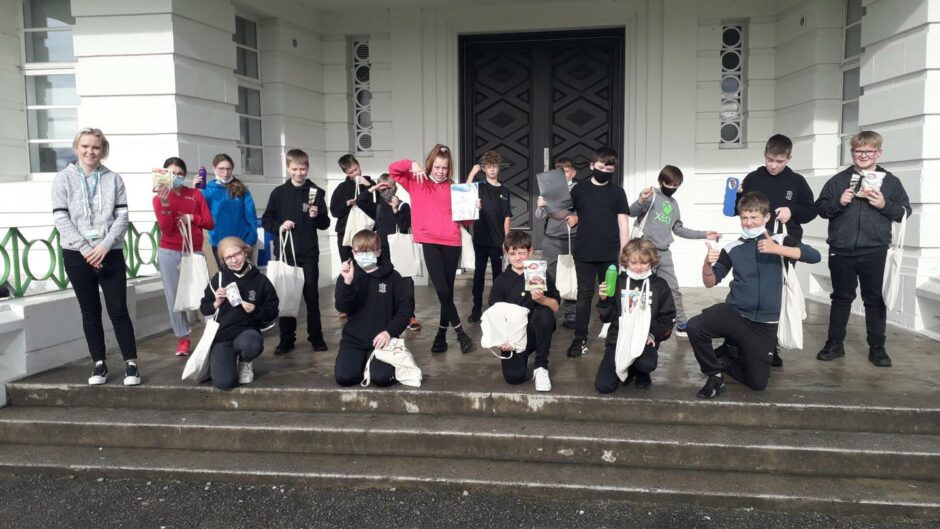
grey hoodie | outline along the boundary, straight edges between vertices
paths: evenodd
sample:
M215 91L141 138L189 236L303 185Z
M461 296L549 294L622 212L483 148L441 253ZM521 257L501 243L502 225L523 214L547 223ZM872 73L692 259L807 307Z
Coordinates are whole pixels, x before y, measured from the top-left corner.
M80 168L73 163L55 175L52 187L52 199L54 224L60 235L60 243L63 249L78 251L84 256L99 244L103 245L109 250L123 248L123 239L128 226L128 211L125 187L121 176L102 165L97 171L98 182L96 187L94 175L85 176Z
M540 220L545 219L544 236L554 239L562 239L568 237L568 231L567 222L564 218L560 220L550 217L543 206L535 210L535 218ZM570 234L573 239L577 234L577 226L570 229ZM568 182L568 186L569 192L577 183L572 180ZM573 214L573 208L568 211Z
M654 188L654 192L650 202L635 201L630 207L630 216L636 218L638 222L642 222L642 217L652 208L652 217L646 220L643 231L644 238L653 243L659 251L668 250L674 239L672 233L686 239L705 239L708 232L685 228L681 220L678 204L674 198L664 196L658 188Z

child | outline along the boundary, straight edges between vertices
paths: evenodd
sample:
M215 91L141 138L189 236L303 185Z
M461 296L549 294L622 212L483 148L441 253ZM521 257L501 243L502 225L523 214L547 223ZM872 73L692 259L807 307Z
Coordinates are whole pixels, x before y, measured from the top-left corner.
M640 290L645 280L649 278L649 287L651 295L651 320L645 347L642 353L629 367L625 385L635 380L636 388L647 389L651 384L651 373L658 365L658 346L671 335L676 312L670 285L651 271L660 261L655 245L649 240L633 239L623 247L620 256L620 270L613 298L606 298L606 282L600 284L600 301L598 305L601 321L611 324L607 336L604 356L599 366L595 380L595 387L599 393L611 393L619 387L621 381L617 375L615 359L620 317L623 311L619 294L624 290Z
M366 363L374 349L385 347L392 338L397 338L404 331L415 308L413 286L396 271L389 260L379 261L382 250L379 236L371 230L362 230L353 236L352 249L354 262L346 261L341 266L341 272L335 288L335 309L348 315L343 331L334 370L336 382L343 387L361 383ZM395 383L395 370L392 365L374 358L370 366L371 382L378 386L388 386Z
M210 376L215 387L223 390L232 389L237 385L251 383L254 379L252 363L263 351L263 340L260 329L264 323L272 321L277 317L279 300L273 285L248 259L252 248L237 237L226 237L218 243L218 258L224 264L219 274L211 276L203 297L200 309L203 315L211 316L218 311L217 321L219 326L209 354ZM235 284L241 301L236 305L231 304L227 287L231 284Z
M263 228L278 237L288 230L292 232L294 254L290 255L280 255L280 244L274 244L275 258L303 269L304 277L303 297L307 311L307 335L314 351L326 351L328 347L323 338L318 297L319 257L319 244L317 230L328 230L330 220L326 207L324 190L308 179L309 163L308 155L300 149L291 149L286 154L286 163L290 180L275 188L272 192L262 218ZM281 355L293 350L296 337L297 317L292 317L279 317L280 340L274 351L274 355ZM315 194L314 203L310 203L311 192ZM285 251L289 254L293 251L289 244Z
M617 263L620 250L628 239L629 208L624 190L610 183L618 161L616 151L608 147L601 147L594 152L591 178L574 187L571 191L574 213L566 218L569 226L579 225L579 237L573 240L573 252L576 268L578 287L575 336L566 354L570 357L579 357L588 352L587 341L592 301L595 290L595 284L603 281L608 267Z
M411 197L413 214L413 241L422 244L428 275L436 291L440 304L439 328L431 347L432 354L447 351L446 331L448 326L454 326L462 353L470 352L475 347L473 341L464 331L454 301L454 284L461 248L460 224L452 220L450 189L452 161L451 150L446 146L438 143L428 155L423 165L407 159L394 162L389 166L389 175L404 187Z
M333 192L330 203L330 212L336 219L337 246L340 262L345 262L351 259L352 251L350 246L344 246L343 242L348 216L352 208L357 202L357 193L369 195L363 200L368 203L373 203L372 196L368 189L374 184L368 176L362 175L360 164L352 154L346 154L339 158L338 164L342 171L347 175L347 179L340 183Z
M569 254L571 250L569 243L569 228L571 240L576 237L577 227L568 228L566 219L555 219L548 215L545 209L549 204L539 195L535 215L535 219L545 219L544 234L542 241L542 254L548 265L548 273L553 277L557 277L557 264L558 256L562 254ZM570 158L557 158L554 168L563 170L569 191L577 184L574 180L576 171ZM563 324L566 328L575 329L575 311L576 303L572 300L561 300L561 308L563 315ZM573 209L568 211L573 214Z
M688 333L691 346L703 373L709 377L698 395L700 399L711 399L726 390L722 372L726 372L740 382L755 390L764 390L769 379L773 351L777 341L777 322L780 316L783 268L783 258L809 263L820 262L819 252L791 238L780 235L770 236L765 227L771 215L768 198L759 192L750 192L743 195L737 206L742 228L741 238L726 245L720 251L710 247L702 271L703 282L708 289L717 285L729 272L733 272L731 290L724 303L713 305L688 321ZM723 336L737 345L733 354L718 355L712 345L712 340Z
M482 170L486 178L479 183L479 200L478 207L480 211L479 219L474 222L472 239L475 255L475 266L472 287L473 306L467 321L479 323L480 319L487 261L490 263L494 283L502 271L502 263L503 257L502 242L509 233L512 215L510 204L510 194L508 189L502 186L498 179L502 157L495 151L487 151L481 156L479 164L474 165L466 180L468 184L473 182L476 175Z
M510 262L505 272L494 280L488 300L490 306L500 302L512 303L529 309L526 350L514 354L508 359L502 360L502 372L507 383L517 385L527 381L527 363L531 352L535 351L535 368L533 373L536 391L545 392L552 390L548 369L548 358L550 350L552 334L555 329L555 314L558 310L560 297L552 277L548 276L545 290L534 290L530 292L525 290L524 261L532 256L532 238L527 232L511 231L504 240L503 247ZM508 343L501 346L504 352L512 351L512 346Z
M912 211L906 192L899 178L876 164L882 153L882 136L874 131L862 131L851 139L853 166L837 174L826 183L815 205L820 217L828 219L829 268L832 282L831 307L827 340L823 348L817 355L818 360L827 361L844 356L844 340L852 303L856 295L856 285L860 284L864 304L869 361L878 367L891 367L891 360L885 349L886 311L882 292L884 271L888 247L892 241L892 222L898 222ZM885 173L881 189L866 189L863 197L859 192L859 185L849 185L854 175L862 175L874 171Z
M638 200L630 206L630 215L639 219L652 210L652 217L646 219L643 231L643 238L653 243L659 254L659 265L655 275L665 280L671 289L676 311L676 335L686 337L687 319L677 278L672 254L669 248L673 241L673 234L686 239L703 239L718 240L719 232L693 230L684 226L680 216L678 203L673 196L683 182L683 174L676 166L665 165L658 176L659 189L649 187L642 191Z
M231 157L221 152L213 158L212 163L215 179L209 182L201 191L212 214L215 229L209 230L210 242L219 269L223 266L218 260L218 244L224 237L235 236L253 248L257 240L257 214L251 193L240 179L233 176L234 163Z

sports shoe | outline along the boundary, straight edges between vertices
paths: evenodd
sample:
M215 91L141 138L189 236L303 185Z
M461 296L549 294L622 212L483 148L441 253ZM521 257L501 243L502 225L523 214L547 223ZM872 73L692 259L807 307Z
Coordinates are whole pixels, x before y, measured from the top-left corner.
M543 392L551 391L552 386L548 370L542 367L534 369L534 382L536 391Z
M238 365L238 384L248 384L254 381L254 377L252 363L250 362L242 362L240 361Z
M126 386L132 386L139 385L141 381L138 368L136 363L128 363L125 369L125 375L123 383Z
M680 337L687 338L687 329L688 321L679 321L676 325L676 329L675 336Z
M576 328L576 322L575 318L569 318L565 317L562 324L565 328L573 330Z
M726 390L726 386L722 378L717 376L709 376L704 386L697 392L697 397L701 399L713 399Z
M409 330L415 332L420 332L421 330L421 326L417 319L414 317L412 317L407 328Z
M584 355L588 353L588 348L586 343L586 339L576 337L572 342L567 351L567 357L579 357Z
M651 385L651 375L640 372L636 372L634 385L640 389L648 389Z
M892 362L885 349L883 346L870 346L869 351L869 361L874 365L878 367L892 367Z
M189 336L179 337L175 355L183 357L190 355L190 350L191 342Z
M262 326L259 331L263 334L271 330L277 325L277 321L276 320L271 322L262 324Z
M783 367L783 361L779 354L779 348L775 347L773 354L771 363L772 367Z
M108 375L108 370L106 365L103 361L95 364L92 376L88 380L88 385L97 385L106 384Z
M274 349L274 355L281 355L286 354L294 349L294 343L292 342L281 341Z
M318 337L320 338L316 338L310 341L314 351L318 352L327 351L328 347L322 336Z
M480 306L474 305L469 316L468 315L467 321L474 323L480 322L481 318L481 310Z
M466 332L461 329L457 331L458 340L461 352L466 353L471 352L475 347L473 341Z
M448 347L446 340L446 330L440 327L434 339L431 350L432 353L441 353L446 351Z
M834 342L827 340L822 350L817 353L816 358L822 361L831 361L837 358L845 356L845 353L843 343L839 342Z

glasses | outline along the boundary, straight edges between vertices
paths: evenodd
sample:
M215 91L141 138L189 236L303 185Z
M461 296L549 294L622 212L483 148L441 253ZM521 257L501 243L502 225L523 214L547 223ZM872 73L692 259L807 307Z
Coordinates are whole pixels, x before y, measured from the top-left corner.
M237 261L243 259L244 259L244 254L240 252L239 253L226 256L223 256L223 261L226 262L230 262Z
M218 166L214 169L219 172L232 172L234 167L230 167Z
M875 155L879 151L875 150L852 150L853 155L859 157L864 157L869 158Z
M183 172L172 172L171 174L175 177L185 177L187 173Z

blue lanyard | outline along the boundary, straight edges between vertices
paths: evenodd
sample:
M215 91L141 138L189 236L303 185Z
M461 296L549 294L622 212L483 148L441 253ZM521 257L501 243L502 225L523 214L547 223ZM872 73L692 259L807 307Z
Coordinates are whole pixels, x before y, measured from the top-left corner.
M86 178L82 170L82 181L86 194L88 205L89 210L92 210L93 208L94 197L97 191L100 175L98 171L93 172L94 184L90 191L89 189Z

